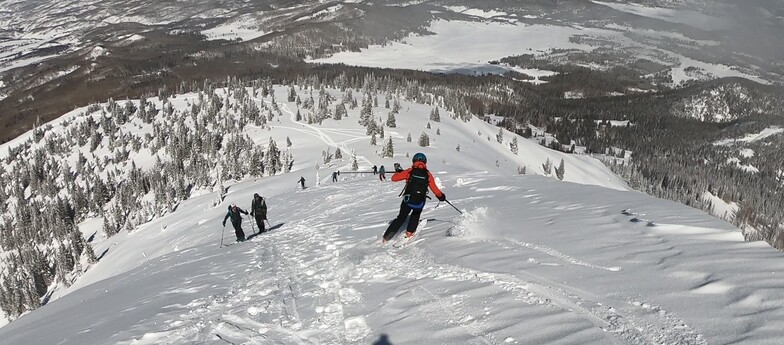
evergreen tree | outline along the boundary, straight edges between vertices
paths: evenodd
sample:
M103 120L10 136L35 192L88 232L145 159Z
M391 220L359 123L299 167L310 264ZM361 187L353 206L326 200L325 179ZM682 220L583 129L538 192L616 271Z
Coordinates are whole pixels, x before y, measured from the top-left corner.
M344 103L340 103L336 105L336 108L334 114L334 119L339 121L340 120L345 116L347 115L347 111Z
M368 126L368 124L372 122L373 117L372 108L372 101L370 95L366 94L363 99L362 108L360 112L359 124L364 126Z
M564 165L564 161L562 158L561 160L558 167L555 170L556 177L560 180L563 180L564 178L565 169Z
M286 173L290 172L293 166L294 160L293 155L287 150L283 155L283 168L284 173Z
M546 162L542 164L542 168L545 176L550 176L552 173L552 163L548 157L546 161Z
M510 145L510 147L511 151L515 154L518 154L518 141L516 136L515 136L512 141Z
M438 107L437 107L430 111L430 120L434 121L435 122L440 122L440 116L439 112Z
M390 112L388 115L387 122L386 120L386 125L391 128L396 128L396 123L395 114L394 112Z
M274 176L277 172L281 171L282 165L281 159L280 155L281 153L277 146L276 142L270 137L269 143L267 149L265 156L265 166L269 176Z
M383 151L382 152L382 157L387 157L392 158L394 155L394 150L393 146L392 139L393 138L389 137Z
M366 127L366 135L376 134L378 130L376 122L372 120L371 120L367 122Z
M287 101L290 102L295 102L297 98L297 94L293 85L290 85L289 88L288 96Z
M430 140L428 135L424 132L422 132L418 142L419 146L424 147L426 147L430 145Z

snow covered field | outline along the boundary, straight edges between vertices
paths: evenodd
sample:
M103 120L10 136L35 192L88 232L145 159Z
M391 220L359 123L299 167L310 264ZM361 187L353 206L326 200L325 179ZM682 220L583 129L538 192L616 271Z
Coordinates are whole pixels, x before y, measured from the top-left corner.
M258 14L249 14L230 19L224 23L208 30L200 32L205 35L208 40L214 40L218 39L233 40L239 39L243 41L248 41L262 36L268 33L261 28L262 24L257 21L256 16Z
M295 121L296 104L285 102L287 88L278 87L275 93L285 116L274 118L268 130L248 125L245 132L261 145L271 137L280 142L290 137L296 163L291 173L230 183L227 198L215 206L217 194L206 191L181 203L176 211L138 228L95 243L95 253L106 255L67 290L59 291L50 303L0 329L0 344L382 344L649 344L777 344L784 335L784 294L779 253L763 242L747 243L737 229L700 211L633 191L595 159L552 151L519 137L520 151L515 156L507 146L513 135L504 132L504 145L494 140L498 129L475 118L469 124L453 119L442 109L441 122L427 121L431 106L403 101L396 128L384 128L395 144L395 158L380 158L381 142L374 147L357 121L359 109L349 110L349 117L313 125ZM428 154L429 166L449 201L462 211L462 215L445 203L429 202L422 217L428 220L414 245L400 249L378 246L378 239L399 208L400 183L383 182L371 174L349 174L349 150L356 152L362 172L374 164L390 168L395 161L407 166L412 154L420 151ZM249 242L218 248L222 237L229 244L234 236L220 225L229 203L248 207L254 192L268 199L271 232L256 236ZM554 162L565 159L567 183L541 176L541 165L547 158ZM320 151L340 147L346 158L321 165ZM431 136L431 147L419 147L415 140L423 130ZM173 105L184 110L194 95L179 95ZM99 230L100 222L92 219L82 225L86 234ZM303 175L309 188L300 191L295 182ZM330 181L330 172L343 171L337 184ZM374 108L375 117L386 115L387 109ZM529 175L517 175L518 166L525 166ZM245 233L253 233L251 222L244 221ZM413 143L403 140L410 131Z
M542 25L527 25L520 23L479 22L436 20L427 28L433 35L412 35L399 42L392 42L388 44L372 46L359 52L341 52L327 58L312 60L317 63L341 63L372 67L414 69L438 72L450 72L454 70L461 70L496 73L513 68L488 63L506 56L526 54L540 54L550 48L567 48L590 49L586 46L569 42L570 37L581 31L573 28ZM610 30L598 32L588 30L582 33L616 34Z
M526 73L525 69L489 63L505 57L527 54L541 55L552 50L573 49L592 51L598 47L592 40L612 42L612 49L629 49L638 58L643 58L670 66L672 70L673 86L696 78L687 73L687 68L696 67L713 77L743 77L764 84L770 84L766 80L738 70L732 66L697 60L673 51L667 51L646 43L637 42L624 33L631 32L653 38L683 35L673 32L643 31L611 24L604 28L582 27L578 25L557 25L527 24L520 18L498 21L498 16L503 16L507 13L476 11L478 21L434 20L427 29L432 35L410 35L402 40L382 45L374 45L357 52L347 51L337 53L330 57L308 60L315 63L340 63L351 65L385 68L410 69L438 72L456 72L466 74L476 74L489 73L500 74L510 70ZM468 13L473 10L461 7L457 12ZM695 41L695 45L712 43L705 41ZM580 37L580 41L574 41L575 37ZM682 18L674 15L668 18Z

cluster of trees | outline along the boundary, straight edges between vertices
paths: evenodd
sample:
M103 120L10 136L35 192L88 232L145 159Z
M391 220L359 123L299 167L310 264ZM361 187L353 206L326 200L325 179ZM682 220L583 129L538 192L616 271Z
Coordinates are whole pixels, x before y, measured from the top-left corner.
M76 225L87 218L102 217L105 236L111 236L123 230L130 231L154 218L175 210L179 202L188 198L195 188L223 189L223 180L272 175L289 170L294 162L291 153L281 150L271 137L266 145L255 144L243 131L247 125L264 126L281 113L275 100L271 82L258 81L247 87L236 81L230 81L227 88L219 90L208 82L192 101L188 99L186 109L177 109L172 104L173 98L161 97L156 101L124 102L109 101L105 106L92 106L79 116L63 121L63 131L48 131L51 127L35 129L29 140L11 149L0 170L0 214L0 247L4 252L0 277L0 307L11 319L39 306L57 285L67 287L97 258ZM155 162L140 162L145 168L136 165L140 156L150 156Z
M272 81L268 79L244 81L230 78L224 82L184 83L178 86L176 93L195 92L197 97L185 101L186 108L174 107L175 92L164 88L159 89L157 99L119 102L111 100L105 105L93 105L80 115L62 122L63 132L48 131L51 127L37 127L28 141L10 149L4 168L0 167L0 211L3 215L0 227L4 271L0 275L0 307L11 319L39 306L57 285L68 286L92 263L99 259L75 225L90 217L102 218L104 236L111 236L121 231L132 231L140 225L175 210L180 202L188 198L195 189L224 190L224 180L266 176L289 171L295 161L290 152L281 149L272 138L264 145L256 144L244 132L248 125L264 128L267 124L283 114L276 99ZM384 138L384 125L394 129L401 99L434 106L430 119L440 121L440 108L448 109L452 117L467 120L472 116L466 98L470 91L448 88L442 81L434 85L392 76L356 75L341 73L328 78L315 75L290 79L286 99L297 103L299 119L318 124L329 117L338 120L348 116L348 110L359 107L354 92L363 94L359 121L365 125L369 136ZM378 108L380 94L384 99L384 107L390 110L385 120L373 112ZM388 137L381 154L387 157L395 155L392 140ZM343 97L333 97L326 88L340 89ZM149 156L153 161L137 161L138 156ZM352 168L357 168L356 156L352 154Z
M542 110L549 112L550 119L544 121L545 128L554 133L559 142L572 140L579 145L586 146L589 153L625 155L620 148L632 153L630 160L608 160L615 171L628 180L633 187L649 194L715 213L713 203L706 196L706 192L719 197L726 202L738 204L740 209L733 214L716 214L740 226L748 240L765 240L778 249L784 249L784 188L782 181L784 156L780 136L761 141L725 146L713 144L719 140L740 137L748 133L754 133L770 126L784 126L784 114L780 108L784 98L779 88L761 86L733 79L726 79L656 94L555 101ZM522 121L537 121L523 116L504 125L511 127ZM703 104L702 111L696 114L686 110L694 104ZM751 157L741 156L739 151L742 146L755 152ZM607 119L630 121L625 125L611 125ZM714 122L709 120L723 119L726 114L733 114L729 122Z
M498 125L525 137L531 137L529 124L544 129L556 138L551 141L541 140L542 145L565 152L572 152L575 145L584 146L587 153L622 157L631 152L630 160L608 159L609 164L635 188L655 196L680 202L715 214L713 203L705 196L706 191L740 207L738 211L729 215L718 214L740 227L748 240L763 240L784 251L784 153L779 135L768 140L742 144L755 153L750 158L739 155L740 145L718 146L713 144L721 139L742 137L771 126L784 127L784 93L780 87L760 85L737 77L692 84L686 87L646 94L578 99L568 99L540 94L533 90L519 95L520 99L508 98L494 100L476 93L472 96L482 100L486 112L506 116Z

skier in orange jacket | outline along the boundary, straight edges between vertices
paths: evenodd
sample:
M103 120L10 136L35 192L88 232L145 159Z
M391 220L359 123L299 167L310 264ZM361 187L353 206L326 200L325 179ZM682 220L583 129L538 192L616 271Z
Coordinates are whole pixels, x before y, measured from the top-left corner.
M406 237L413 237L418 225L420 216L425 204L427 198L428 188L432 190L438 200L442 202L446 200L445 194L438 188L432 175L427 169L427 157L422 153L416 153L412 159L412 167L394 174L391 178L392 182L407 181L406 187L403 193L403 201L401 202L400 211L397 217L388 227L383 236L383 242L389 241L395 234L410 213L410 218L407 227Z

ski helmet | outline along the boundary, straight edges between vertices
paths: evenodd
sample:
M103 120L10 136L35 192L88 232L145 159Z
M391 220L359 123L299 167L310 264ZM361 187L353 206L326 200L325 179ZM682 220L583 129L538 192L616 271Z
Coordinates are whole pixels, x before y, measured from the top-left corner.
M424 153L417 153L413 156L412 161L413 162L411 163L421 161L419 162L427 163L427 159Z

